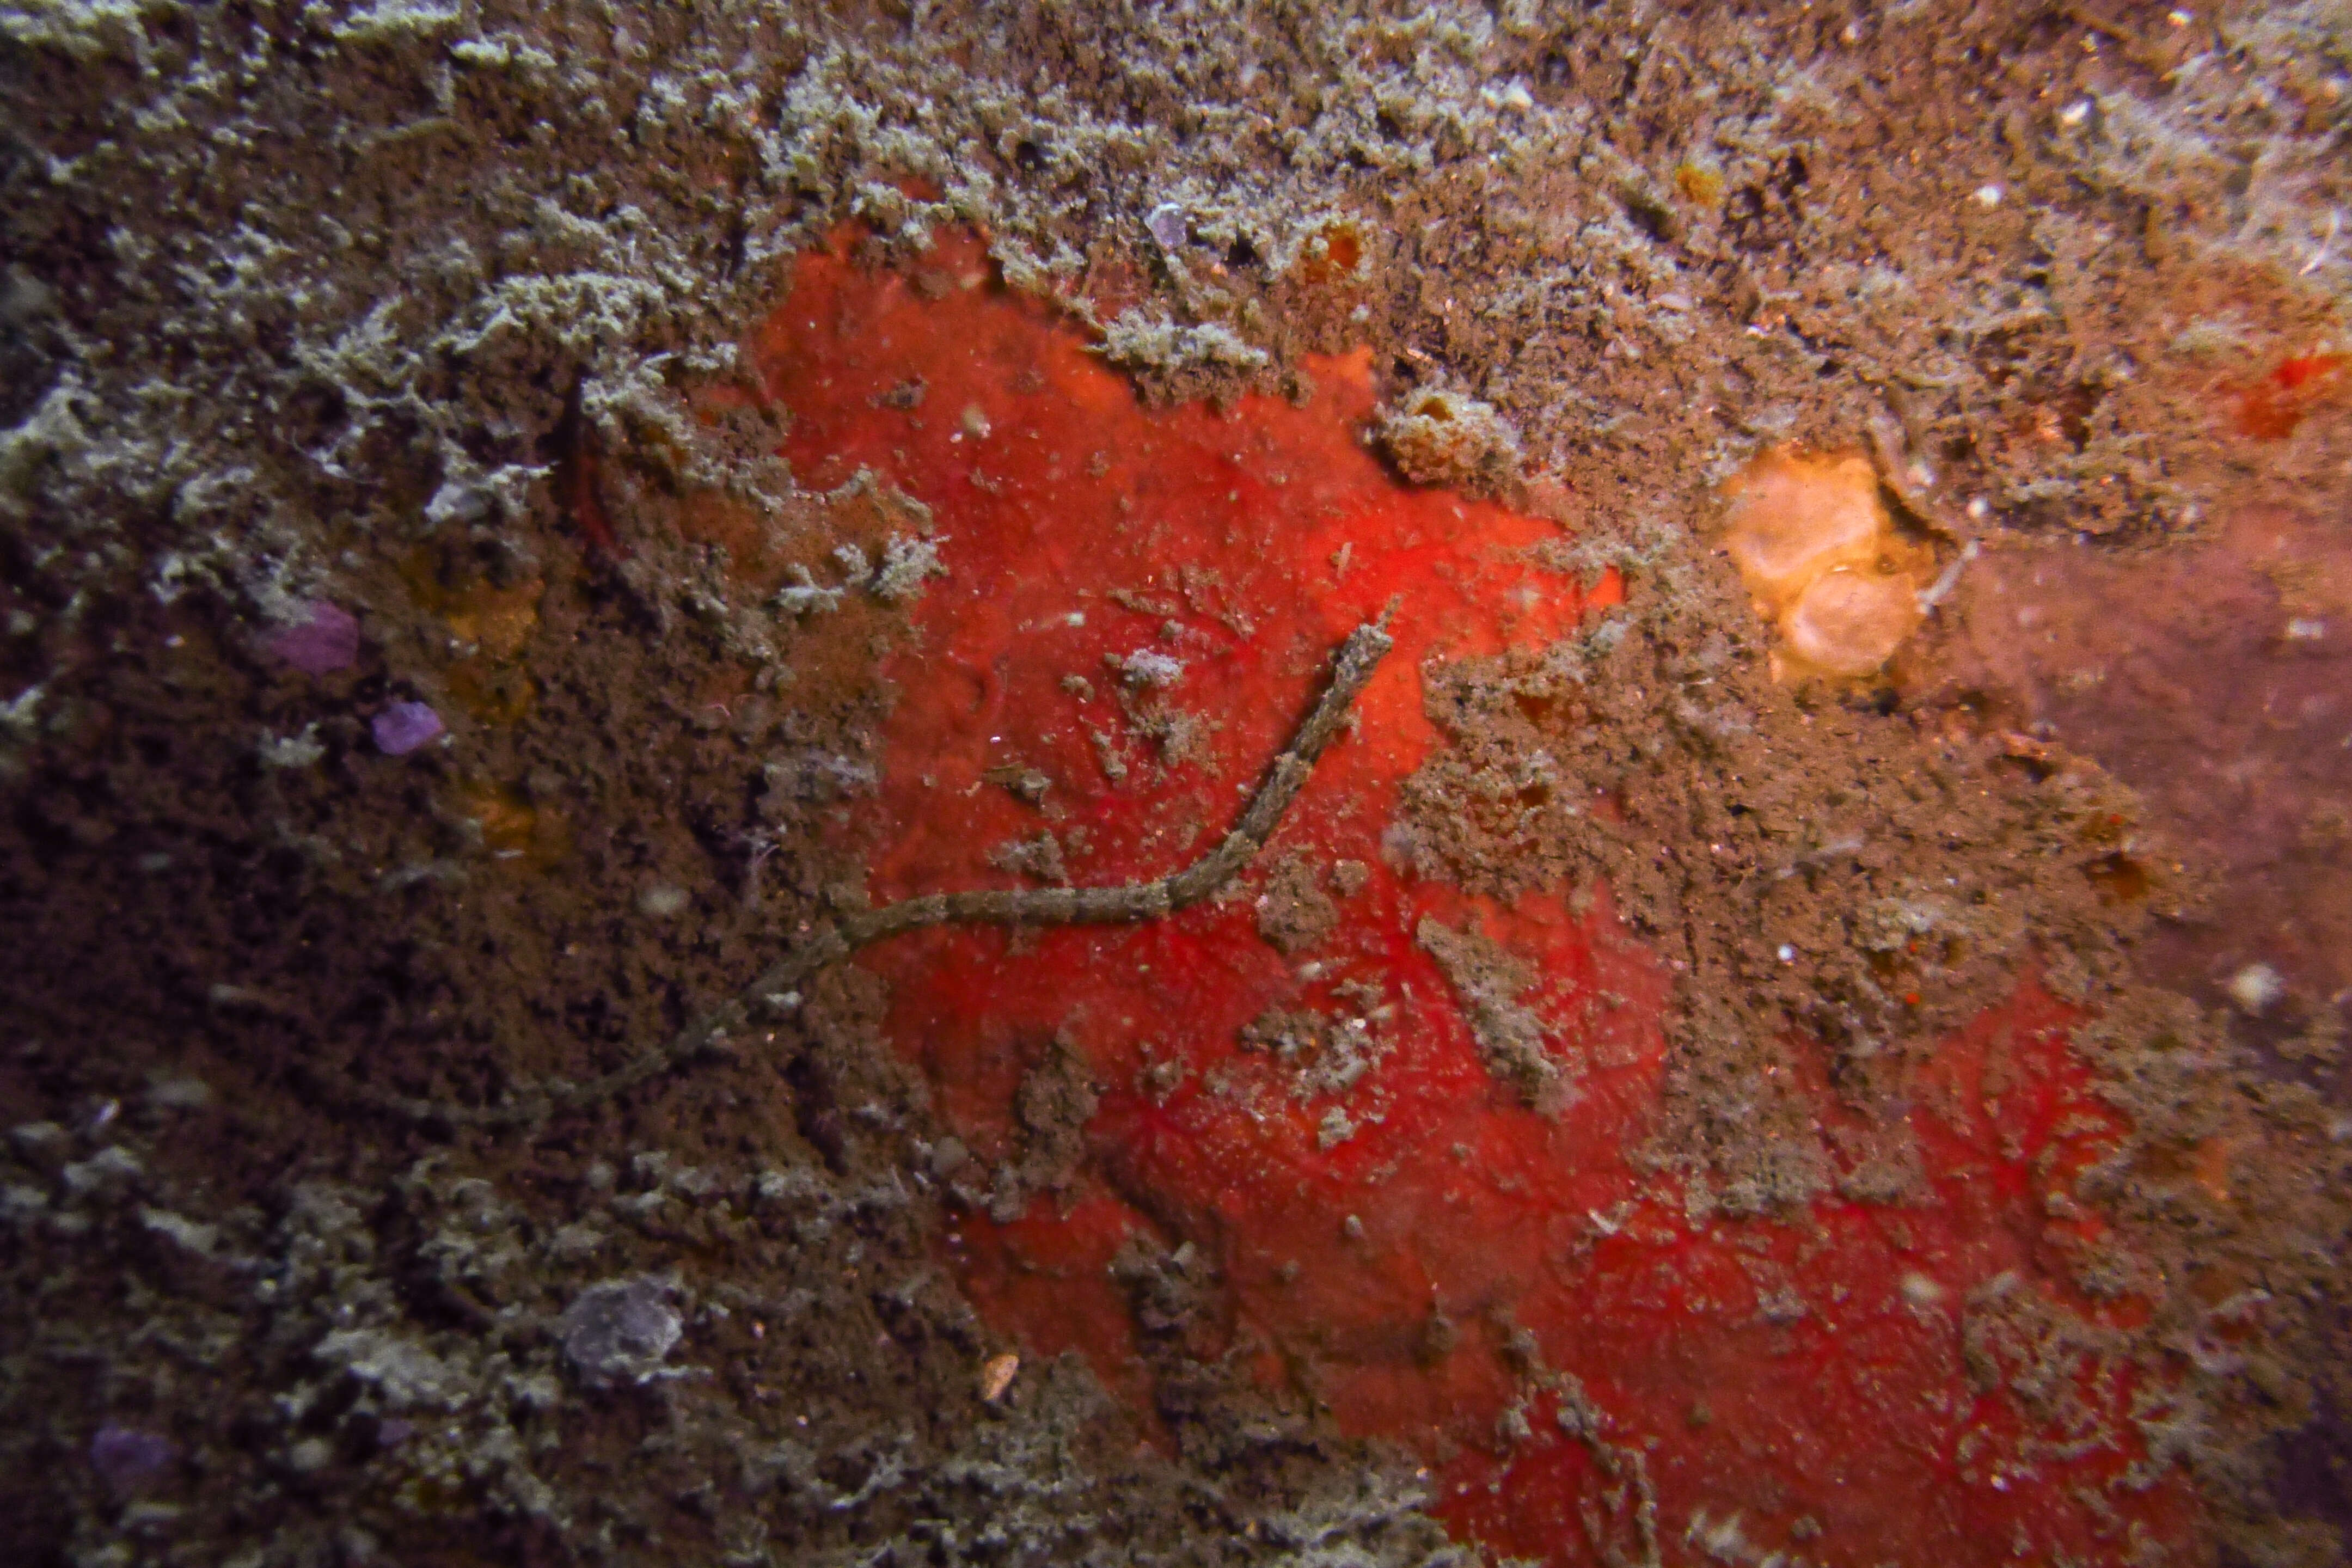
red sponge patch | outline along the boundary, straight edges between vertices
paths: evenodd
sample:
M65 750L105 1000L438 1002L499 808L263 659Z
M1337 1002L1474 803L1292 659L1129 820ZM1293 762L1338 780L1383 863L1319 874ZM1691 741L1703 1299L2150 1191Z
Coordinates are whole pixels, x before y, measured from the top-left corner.
M793 419L786 452L802 484L833 488L865 471L918 501L902 539L846 563L847 586L907 600L920 639L887 668L898 689L877 800L864 815L877 900L979 886L1117 883L1162 876L1213 846L1316 694L1328 654L1353 626L1386 612L1398 644L1267 850L1223 899L1135 928L933 931L877 946L860 959L890 981L889 1034L928 1072L991 1197L949 1240L972 1299L1035 1352L1082 1351L1113 1386L1144 1395L1147 1340L1165 1335L1197 1355L1237 1354L1268 1385L1316 1403L1344 1432L1403 1440L1428 1455L1435 1510L1496 1551L1563 1563L1643 1554L1738 1563L2118 1560L2138 1541L2185 1538L2195 1512L2176 1471L2150 1465L2133 1415L2160 1413L2162 1383L2122 1352L2133 1300L2089 1300L2069 1282L2068 1260L2104 1235L2065 1194L2121 1131L2066 1047L2067 1016L2032 992L1949 1043L1909 1129L1923 1174L1906 1207L1830 1200L1767 1220L1685 1213L1681 1187L1636 1163L1655 1118L1672 977L1620 928L1602 889L1495 905L1403 874L1392 827L1402 784L1441 738L1424 707L1423 662L1547 646L1619 598L1560 569L1556 524L1393 479L1362 442L1375 397L1365 356L1310 361L1311 395L1152 410L1043 306L999 289L978 241L946 235L914 273L861 270L843 243L808 258L753 349L763 386ZM1824 1125L1844 1116L1823 1083L1809 1085Z

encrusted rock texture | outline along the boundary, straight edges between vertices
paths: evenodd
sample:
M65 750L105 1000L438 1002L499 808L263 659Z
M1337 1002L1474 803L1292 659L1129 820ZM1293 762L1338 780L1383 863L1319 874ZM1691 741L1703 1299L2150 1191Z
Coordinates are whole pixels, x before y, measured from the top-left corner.
M2334 1563L2352 1539L2352 1083L2340 1050L2352 973L2352 22L2329 4L1208 6L4 0L0 17L0 1558L33 1564L235 1563ZM1332 647L1380 617L1398 644L1263 853L1196 909L1128 926L929 931L881 943L732 1019L714 1050L519 1127L465 1120L657 1048L843 912L933 891L1148 882L1213 847L1317 693ZM1754 476L1822 474L1868 524L1774 600L1727 536ZM1866 597L1834 658L1791 644Z

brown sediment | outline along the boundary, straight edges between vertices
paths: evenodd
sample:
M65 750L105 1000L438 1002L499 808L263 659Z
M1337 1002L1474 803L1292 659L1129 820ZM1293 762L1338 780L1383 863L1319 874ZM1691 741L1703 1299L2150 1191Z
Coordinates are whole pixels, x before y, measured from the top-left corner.
M588 1080L520 1086L499 1105L475 1106L350 1085L350 1098L362 1104L418 1121L490 1130L535 1126L560 1113L581 1110L692 1064L698 1058L742 1048L733 1037L788 1016L801 1005L800 985L869 944L921 929L943 925L992 925L1017 928L1142 922L1162 918L1217 894L1244 869L1278 826L1321 754L1346 724L1351 706L1391 645L1384 630L1370 624L1350 636L1335 655L1329 681L1284 750L1273 759L1241 816L1209 851L1183 868L1151 880L1118 885L935 893L844 913L792 943L790 950L726 1003L703 1014L667 1043L648 1047L622 1067ZM510 824L510 807L485 807L494 843L529 842L533 829Z

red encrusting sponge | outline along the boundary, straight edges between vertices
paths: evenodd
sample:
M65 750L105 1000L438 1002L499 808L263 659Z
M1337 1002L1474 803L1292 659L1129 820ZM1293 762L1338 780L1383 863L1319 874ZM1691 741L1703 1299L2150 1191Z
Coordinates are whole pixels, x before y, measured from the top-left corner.
M1619 926L1605 889L1560 889L1503 907L1403 873L1391 835L1401 785L1442 738L1424 708L1423 661L1545 647L1621 599L1613 575L1587 589L1539 548L1565 540L1557 524L1392 479L1361 438L1375 403L1367 355L1310 360L1311 395L1151 410L1048 307L1000 288L978 239L945 233L912 273L855 266L848 239L809 256L753 349L763 386L792 418L785 453L803 486L835 488L864 470L927 507L939 565L909 608L919 639L887 666L899 694L866 826L876 901L947 889L1149 879L1186 864L1216 842L1317 690L1324 658L1353 626L1385 613L1398 644L1279 832L1227 898L1139 927L932 931L874 947L859 959L891 983L890 1037L924 1068L993 1203L960 1217L949 1247L982 1313L1036 1352L1082 1352L1113 1388L1147 1398L1146 1340L1167 1334L1198 1355L1236 1354L1267 1386L1316 1403L1344 1433L1403 1441L1428 1457L1433 1510L1495 1552L1564 1564L1645 1558L1748 1564L2111 1561L2193 1538L2198 1508L2179 1469L2151 1463L2136 1419L2166 1413L2165 1378L2123 1352L2144 1302L2077 1289L2073 1263L2113 1239L2071 1188L2124 1131L2066 1044L2073 1015L2032 987L1949 1040L1920 1088L1909 1131L1924 1170L1899 1205L1827 1198L1764 1218L1711 1215L1639 1157L1656 1118L1672 976ZM1804 1085L1827 1129L1847 1117L1824 1081Z

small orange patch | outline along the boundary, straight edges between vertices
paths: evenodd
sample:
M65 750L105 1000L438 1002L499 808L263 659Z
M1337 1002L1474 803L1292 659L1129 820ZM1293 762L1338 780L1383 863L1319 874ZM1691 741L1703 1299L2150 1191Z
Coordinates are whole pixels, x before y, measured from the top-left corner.
M1320 288L1360 281L1366 250L1361 232L1352 218L1336 218L1323 224L1305 241L1297 266L1298 276L1307 284Z
M559 816L532 805L515 789L478 782L461 784L455 793L455 804L461 814L481 824L484 846L501 860L520 860L528 869L545 870L561 861L570 849L569 826Z
M2229 1203L2231 1194L2231 1177L2234 1140L2223 1137L2206 1139L2196 1147L2192 1167L2197 1184L2218 1203Z
M442 561L430 547L412 551L401 564L401 574L422 607L440 616L451 638L472 650L447 669L445 679L449 697L460 709L482 722L506 727L520 722L535 705L537 687L520 658L537 628L545 583L535 577L501 586L479 576L453 585L441 576Z
M1705 164L1685 162L1675 170L1676 186L1686 199L1701 206L1713 207L1721 201L1725 188L1725 178L1719 171Z
M2290 437L2319 400L2334 390L2340 373L2352 357L2343 353L2323 353L2287 359L2238 396L2237 426L2242 435L2257 440L2276 441Z

